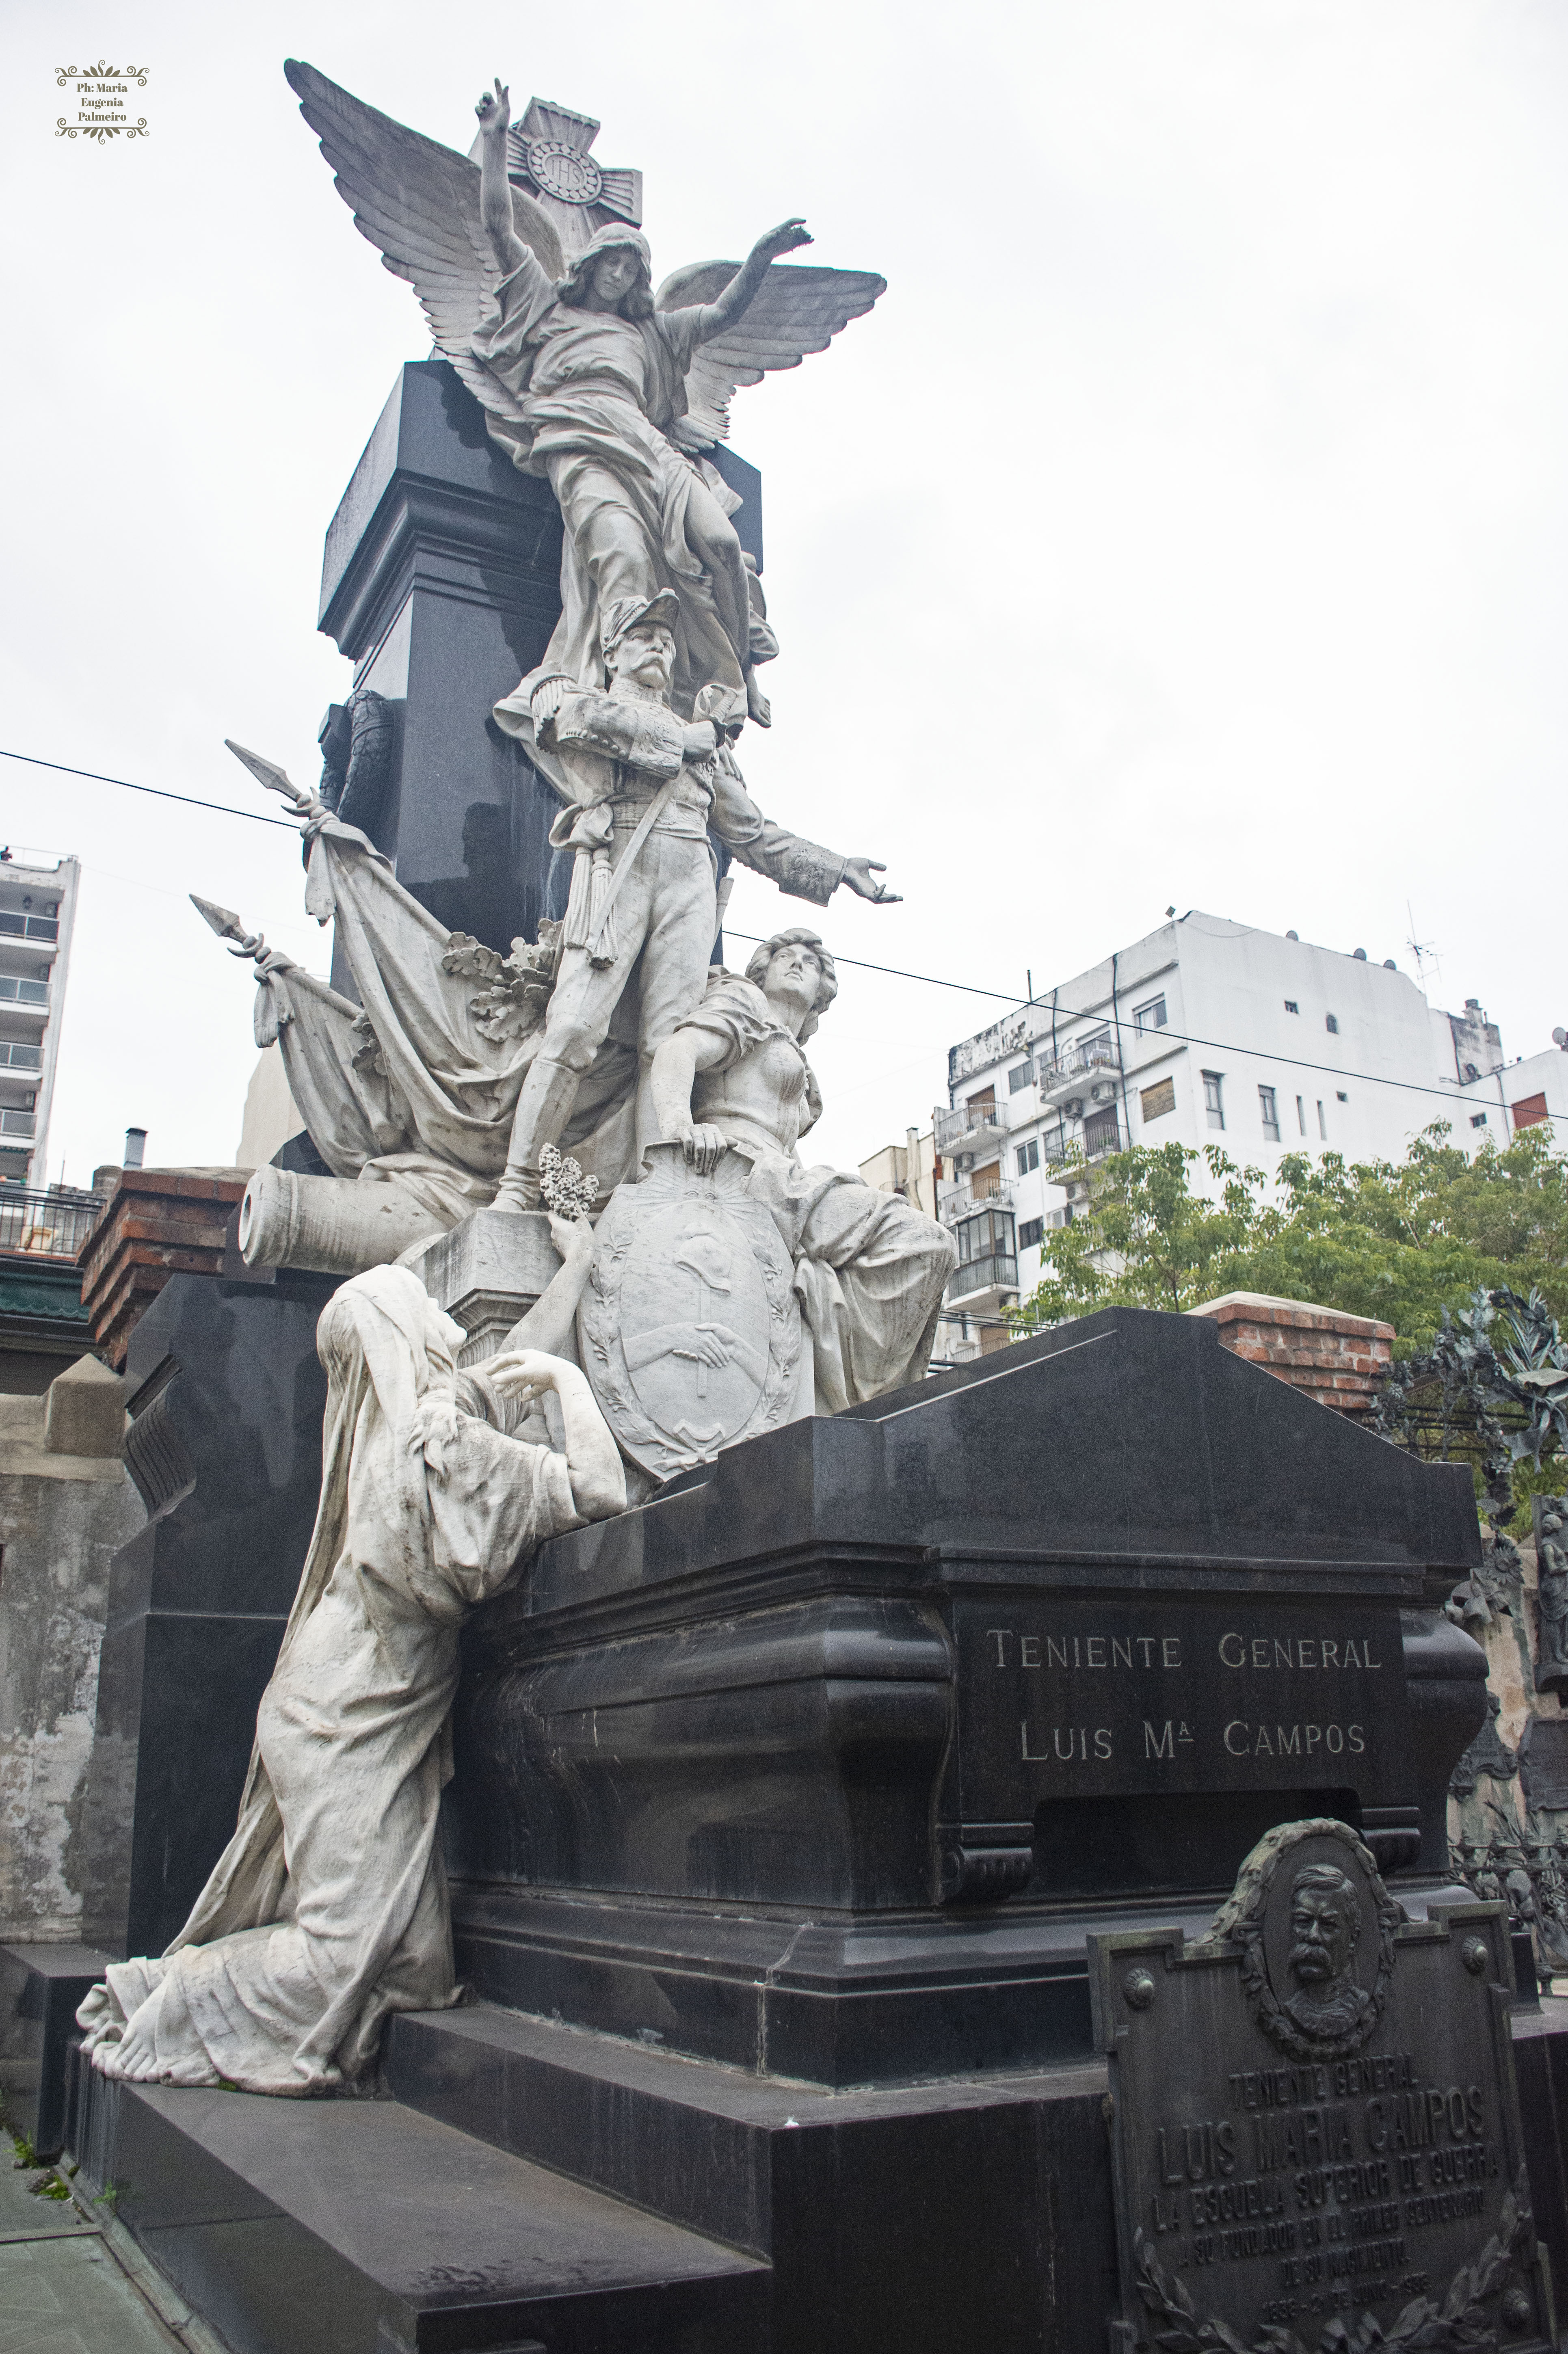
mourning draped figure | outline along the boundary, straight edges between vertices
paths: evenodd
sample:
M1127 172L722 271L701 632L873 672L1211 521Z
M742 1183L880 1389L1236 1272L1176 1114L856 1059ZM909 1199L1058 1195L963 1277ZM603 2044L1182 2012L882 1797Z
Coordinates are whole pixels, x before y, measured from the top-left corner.
M322 1491L314 1531L276 1668L263 1697L237 1830L168 1953L114 1965L79 2012L93 2064L113 2077L304 2095L354 2082L373 2060L387 2013L447 2006L457 1999L446 1887L437 1840L440 1792L451 1771L449 1723L465 1612L512 1584L544 1539L624 1508L620 1461L579 1369L531 1343L565 1341L587 1272L592 1235L556 1220L561 1271L501 1352L474 1374L454 1369L463 1333L403 1267L376 1267L342 1285L321 1316L317 1349L328 1376ZM546 1390L559 1400L565 1450L513 1433Z

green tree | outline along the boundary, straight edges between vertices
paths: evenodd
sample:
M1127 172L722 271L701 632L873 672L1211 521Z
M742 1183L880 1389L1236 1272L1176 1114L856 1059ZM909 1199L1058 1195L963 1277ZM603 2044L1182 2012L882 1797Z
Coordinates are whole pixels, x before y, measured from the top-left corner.
M1337 1153L1284 1155L1272 1200L1261 1171L1238 1168L1213 1146L1202 1155L1182 1146L1138 1147L1067 1172L1086 1181L1086 1200L1071 1225L1047 1234L1042 1284L1019 1312L1020 1326L1030 1331L1108 1303L1187 1309L1227 1290L1249 1290L1308 1301L1393 1323L1401 1356L1430 1345L1443 1327L1443 1308L1466 1302L1478 1289L1540 1290L1554 1314L1568 1315L1568 1161L1555 1151L1547 1126L1521 1130L1503 1151L1489 1145L1472 1159L1450 1142L1446 1124L1436 1123L1414 1140L1404 1162L1349 1163ZM1194 1193L1191 1179L1202 1157L1219 1198Z
M1019 1313L1032 1330L1113 1303L1181 1310L1211 1295L1216 1288L1213 1272L1243 1246L1255 1230L1265 1177L1261 1170L1238 1168L1215 1146L1202 1155L1220 1193L1217 1200L1191 1189L1191 1168L1201 1157L1195 1150L1173 1142L1156 1148L1134 1147L1091 1167L1079 1158L1068 1165L1067 1177L1087 1177L1087 1194L1068 1225L1049 1231L1044 1246L1042 1284Z

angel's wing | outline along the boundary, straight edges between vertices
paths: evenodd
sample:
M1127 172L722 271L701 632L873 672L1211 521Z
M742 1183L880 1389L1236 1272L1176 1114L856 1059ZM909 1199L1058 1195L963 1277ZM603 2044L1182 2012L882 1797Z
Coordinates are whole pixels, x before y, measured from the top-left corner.
M704 449L729 437L729 403L737 387L759 383L765 372L797 366L807 354L823 350L850 320L867 312L885 290L886 281L873 273L774 262L769 266L758 292L739 322L698 351L686 376L688 413L671 429L671 439L689 449ZM676 309L714 301L740 267L736 262L715 261L686 266L665 280L655 297L659 310Z
M517 403L470 348L495 270L482 216L480 170L471 160L402 125L355 98L307 63L290 59L284 71L360 231L381 253L385 268L411 282L429 323L432 341L486 407L509 417L521 415ZM516 231L553 281L566 274L558 236L543 207L514 186L513 207Z

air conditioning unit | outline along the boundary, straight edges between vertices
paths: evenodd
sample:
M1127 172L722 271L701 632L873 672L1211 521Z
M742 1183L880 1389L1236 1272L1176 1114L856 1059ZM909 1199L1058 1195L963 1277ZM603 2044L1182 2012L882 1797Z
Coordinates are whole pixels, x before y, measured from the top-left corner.
M1065 1116L1072 1119L1083 1119L1085 1108L1084 1099L1080 1097L1071 1097L1062 1105L1061 1109Z

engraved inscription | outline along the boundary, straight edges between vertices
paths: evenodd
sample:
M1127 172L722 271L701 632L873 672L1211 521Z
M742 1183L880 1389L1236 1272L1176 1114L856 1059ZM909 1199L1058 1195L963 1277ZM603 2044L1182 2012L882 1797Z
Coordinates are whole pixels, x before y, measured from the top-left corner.
M1500 1905L1457 1907L1457 1917L1413 1925L1391 1901L1367 1850L1345 1825L1319 1818L1279 1827L1255 1849L1207 1937L1193 1946L1171 1930L1093 1938L1097 2035L1111 2062L1113 2144L1126 2340L1129 2347L1278 2349L1280 2354L1345 2354L1353 2347L1497 2347L1502 2340L1544 2354L1545 2295L1536 2257L1502 2002L1466 1965L1465 1938L1482 1929L1489 1978L1500 1974L1508 1926ZM1308 2025L1321 2056L1282 2060L1277 2022L1282 2013ZM1127 1993L1142 1973L1158 1997L1138 2004Z
M954 1611L959 1665L959 1747L965 1812L1014 1820L1055 1797L1235 1789L1355 1789L1368 1805L1407 1802L1409 1783L1404 1683L1396 1613L1346 1602L1254 1605L1242 1616L1234 1604L1177 1601L1131 1606L1030 1596L1004 1603L959 1603Z

